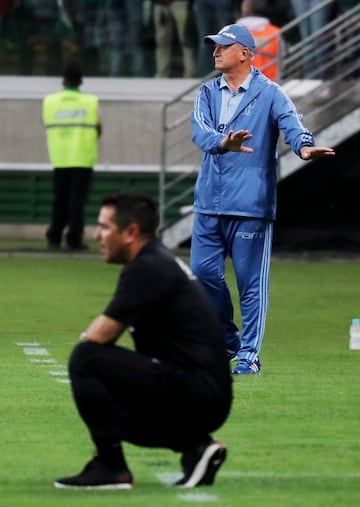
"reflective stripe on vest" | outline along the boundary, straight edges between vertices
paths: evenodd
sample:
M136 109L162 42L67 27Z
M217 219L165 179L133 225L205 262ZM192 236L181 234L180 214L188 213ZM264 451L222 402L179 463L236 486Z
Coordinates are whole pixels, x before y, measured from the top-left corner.
M251 63L264 73L268 77L276 82L278 78L278 66L277 62L262 70L265 65L269 63L279 56L280 48L279 37L275 37L267 44L262 46L255 50L254 58ZM280 29L276 26L269 24L262 30L250 30L254 38L257 47L271 37L280 32Z
M98 98L94 95L86 94L76 90L64 89L63 91L48 95L43 102L43 122L47 131L47 141L49 157L51 162L54 167L80 167L91 168L97 163L97 150Z

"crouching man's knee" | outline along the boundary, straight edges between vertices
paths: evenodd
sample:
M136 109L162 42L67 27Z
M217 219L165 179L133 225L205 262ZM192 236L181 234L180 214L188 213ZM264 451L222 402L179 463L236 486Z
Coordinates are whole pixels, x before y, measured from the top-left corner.
M92 362L95 360L98 353L103 346L94 342L86 341L81 342L75 346L69 360L69 373L71 378L75 375L81 375L81 373L85 373L90 367Z

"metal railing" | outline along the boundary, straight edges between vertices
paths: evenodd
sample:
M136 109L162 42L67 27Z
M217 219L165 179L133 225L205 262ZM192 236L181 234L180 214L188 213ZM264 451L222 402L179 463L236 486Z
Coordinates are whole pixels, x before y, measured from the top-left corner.
M312 85L311 92L293 98L299 112L304 115L305 124L314 134L360 104L358 98L360 79L360 3L330 22L315 33L289 46L283 45L285 49L279 58L275 59L260 70L264 70L275 61L279 66L279 81L290 96L298 94L299 87L304 80L310 80ZM162 127L163 135L161 153L161 169L159 179L159 195L160 229L166 228L173 220L168 213L170 209L192 203L193 193L193 186L201 159L201 154L191 141L190 120L195 95L201 82L206 81L218 73L214 71L163 106L162 114ZM326 0L284 26L277 35L285 41L299 28L300 23L304 22L321 9L335 4L335 0ZM279 150L280 156L288 150L287 146L282 145ZM267 44L270 38L257 48Z

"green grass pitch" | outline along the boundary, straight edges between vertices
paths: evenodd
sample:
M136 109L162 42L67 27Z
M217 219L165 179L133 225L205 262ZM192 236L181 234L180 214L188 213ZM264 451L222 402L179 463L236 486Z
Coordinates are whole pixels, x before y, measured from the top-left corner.
M262 376L234 377L234 400L232 412L227 422L216 434L228 447L228 458L219 472L215 485L187 491L172 489L167 483L179 474L179 456L167 450L145 449L125 444L125 451L137 485L133 491L93 492L56 490L52 484L57 477L78 472L93 453L92 444L72 402L66 371L68 356L80 333L104 308L114 289L120 267L107 265L99 258L48 258L40 255L16 257L7 255L0 257L0 319L1 325L0 356L1 360L0 397L1 402L0 507L96 507L125 505L129 507L158 507L207 505L217 507L345 507L360 505L360 351L349 351L349 328L352 317L360 317L360 264L353 262L297 262L273 260L271 268L270 306L261 357ZM234 298L237 321L239 317L234 278L230 269L228 279ZM129 337L124 336L124 343L131 345Z

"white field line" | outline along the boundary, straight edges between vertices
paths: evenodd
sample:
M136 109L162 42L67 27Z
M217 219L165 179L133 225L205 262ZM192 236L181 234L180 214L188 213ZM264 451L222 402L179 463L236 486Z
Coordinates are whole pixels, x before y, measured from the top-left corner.
M356 480L360 478L360 472L341 473L331 472L330 473L312 472L291 473L285 472L261 472L250 471L246 472L240 471L225 471L220 473L224 476L235 478L240 478L281 479L335 479Z
M325 479L334 480L332 479L357 480L360 478L360 472L341 473L313 472L292 473L284 472L248 471L246 472L233 470L235 471L221 471L221 475L224 477L238 478L273 479L295 480L300 479ZM170 472L168 473L160 473L156 475L160 482L169 486L173 485L181 476L181 474L177 472ZM182 494L186 495L185 490Z
M35 355L43 355L41 356L49 355L49 351L48 353L47 349L38 347L25 347L23 350L25 354L30 356Z
M66 377L68 375L67 370L61 369L63 370L55 370L49 371L49 373L51 376L55 376ZM63 365L62 368L64 368Z
M51 356L47 349L40 346L40 343L36 342L17 342L16 345L23 348L23 351L25 355L29 356L31 362L35 364L47 365L51 366L51 370L48 371L49 375L55 378L57 382L64 383L69 383L68 374L65 366L56 362L52 357L43 358L34 358L34 356Z
M166 485L171 486L179 479L181 478L181 473L177 472L171 472L167 473L160 473L156 474L156 476L159 480L162 483Z
M16 345L21 346L31 346L36 347L41 345L37 342L17 342Z
M35 359L33 358L29 360L33 363L46 364L54 364L56 363L55 359L50 358L48 359Z
M179 487L177 497L181 500L185 501L200 502L215 502L219 501L219 497L217 495L198 492L188 492L185 488L181 490ZM160 482L168 486L172 486L181 476L181 473L177 472L172 473L170 472L168 473L160 473L156 474L156 476Z
M198 502L217 502L219 501L219 497L217 495L213 495L209 494L191 492L191 493L178 494L177 497L181 500L185 501Z

